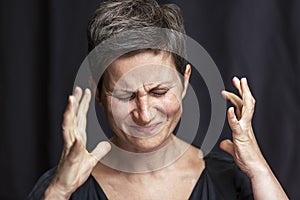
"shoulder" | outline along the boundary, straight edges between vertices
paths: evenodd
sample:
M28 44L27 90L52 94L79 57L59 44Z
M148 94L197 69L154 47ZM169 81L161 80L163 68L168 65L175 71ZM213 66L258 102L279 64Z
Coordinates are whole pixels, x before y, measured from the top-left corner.
M232 157L224 153L218 152L212 152L204 157L205 163L205 170L208 175L212 180L214 184L223 194L228 193L229 190L237 194L238 199L252 199L252 189L250 180L246 174L242 172L235 162Z
M92 176L90 176L83 185L80 186L72 195L70 199L74 200L81 199L91 199L106 199L101 189L98 185L95 180ZM38 180L34 186L30 193L27 197L27 200L38 200L42 199L44 193L55 175L57 167L54 167L45 172Z
M31 191L27 197L27 200L40 200L42 197L46 189L49 185L55 174L57 167L55 167L46 171L38 180Z
M232 157L226 154L221 152L213 151L206 155L204 158L206 165L206 166L209 170L220 171L230 170L236 168L237 166L234 161Z
M212 152L210 153L204 157L205 163L205 169L208 174L213 179L216 184L221 184L234 183L234 185L230 184L233 186L238 186L238 183L235 182L238 180L243 179L247 182L248 177L240 170L232 158L232 157L228 156L225 154L218 152Z

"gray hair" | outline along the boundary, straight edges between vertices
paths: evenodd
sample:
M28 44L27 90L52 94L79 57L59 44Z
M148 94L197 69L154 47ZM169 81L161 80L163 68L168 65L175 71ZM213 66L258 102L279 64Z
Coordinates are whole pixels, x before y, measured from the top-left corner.
M135 32L126 38L126 41L118 41L118 44L107 45L111 49L106 49L107 53L102 54L109 56L112 52L120 50L119 48L126 49L127 54L134 54L146 50L158 51L165 50L173 57L177 71L182 74L184 74L187 62L181 55L185 55L186 50L184 37L185 31L183 19L179 7L174 4L159 4L154 0L109 0L102 3L90 17L88 25L88 49L90 53L99 44L106 41L108 39L124 32L137 29L140 30L138 34ZM162 38L160 33L155 33L156 29L152 29L155 31L151 33L151 27L167 29L171 31L163 32L164 36ZM143 49L135 50L142 44L146 47ZM178 54L167 51L170 49L175 49ZM146 48L147 46L152 46L154 45L157 49ZM133 52L129 49L134 49Z

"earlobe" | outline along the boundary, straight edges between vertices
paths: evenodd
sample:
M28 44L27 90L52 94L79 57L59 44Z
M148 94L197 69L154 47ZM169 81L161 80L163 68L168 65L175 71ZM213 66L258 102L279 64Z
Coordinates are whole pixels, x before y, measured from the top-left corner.
M189 63L188 65L187 63L186 68L184 75L184 86L182 94L182 100L186 94L187 89L189 84L189 81L191 73L191 67Z

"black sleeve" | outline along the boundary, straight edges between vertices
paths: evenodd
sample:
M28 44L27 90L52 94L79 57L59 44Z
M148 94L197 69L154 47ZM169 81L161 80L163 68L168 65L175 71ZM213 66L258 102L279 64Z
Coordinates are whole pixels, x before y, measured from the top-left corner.
M214 184L218 189L224 198L225 199L251 200L253 200L253 194L252 189L251 182L248 176L240 170L240 168L235 164L234 160L229 157L224 159L224 156L220 157L220 155L212 153L205 159L207 165L207 169L210 176L213 180Z
M42 175L34 186L32 190L29 194L26 199L29 200L41 200L45 191L49 185L51 181L54 176L56 171L56 167L49 170Z

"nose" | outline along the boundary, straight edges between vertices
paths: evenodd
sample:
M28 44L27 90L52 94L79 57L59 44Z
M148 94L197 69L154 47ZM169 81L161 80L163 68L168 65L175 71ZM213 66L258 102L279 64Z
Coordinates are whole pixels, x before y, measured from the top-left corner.
M145 95L139 96L137 94L136 101L136 109L133 110L133 121L138 124L136 125L143 126L144 126L150 123L152 119L153 116L151 114L151 108L148 95L147 94L143 94Z

